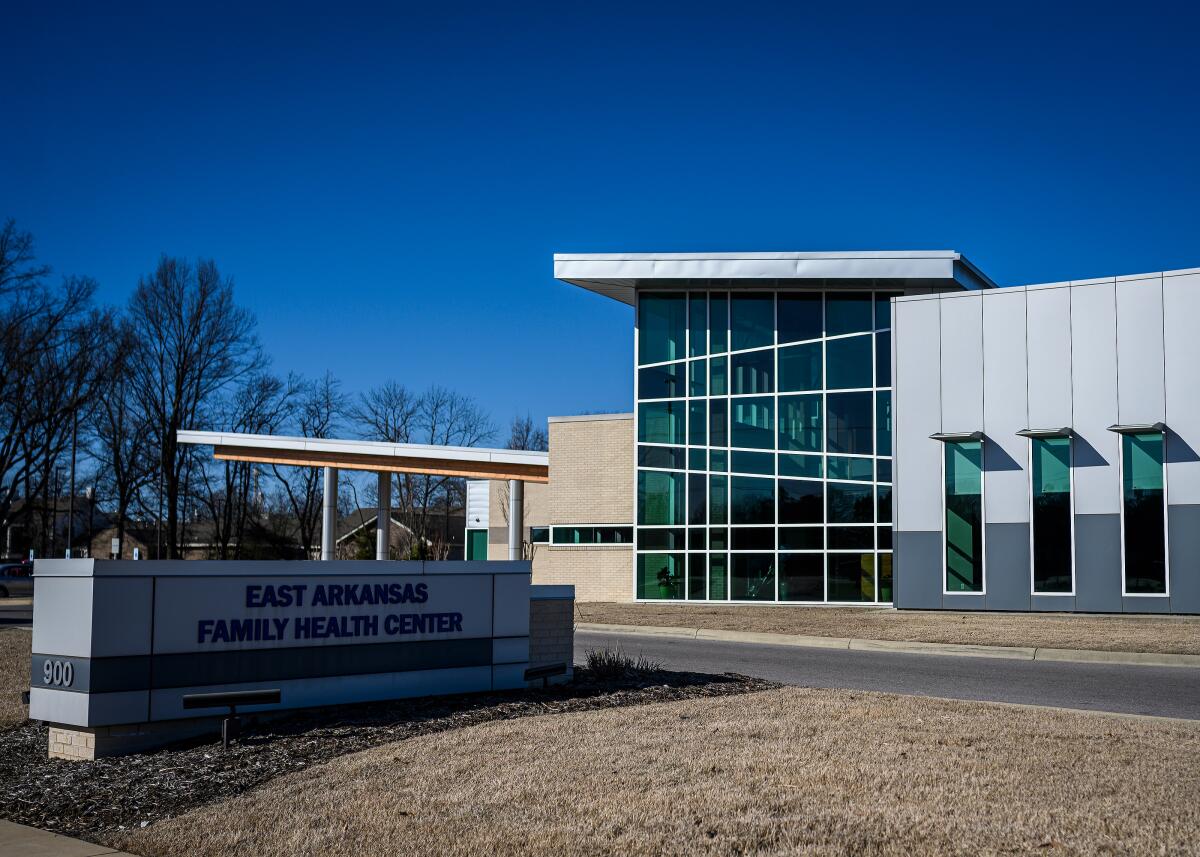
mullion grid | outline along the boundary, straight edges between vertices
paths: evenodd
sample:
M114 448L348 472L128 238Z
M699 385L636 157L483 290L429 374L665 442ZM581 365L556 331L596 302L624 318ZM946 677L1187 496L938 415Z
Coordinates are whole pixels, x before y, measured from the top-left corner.
M879 391L891 391L890 377L884 385L878 375L878 333L891 329L875 319L879 292L867 290L871 306L870 330L826 336L828 291L806 291L821 295L822 334L819 338L782 342L779 333L779 295L807 292L771 289L773 316L772 344L734 350L732 323L734 289L707 288L702 290L662 290L683 295L686 308L682 359L635 365L635 375L642 369L681 364L685 397L664 399L636 399L637 406L644 402L681 401L683 416L682 444L635 442L635 469L683 475L683 524L635 525L635 555L646 553L683 554L684 602L691 600L690 554L705 556L705 601L711 599L712 555L725 555L726 601L732 601L732 529L732 481L735 476L772 479L775 483L774 523L768 524L740 524L740 528L773 530L775 548L771 550L740 550L735 553L774 556L774 601L745 603L796 603L780 601L781 557L788 553L823 556L823 603L829 603L830 555L862 555L867 549L831 549L829 539L828 487L830 483L870 487L871 522L832 525L871 530L874 600L866 604L880 604L882 556L893 551L879 547L879 528L889 522L880 522L878 509L879 485L892 485L879 480L878 461L893 457L878 455ZM829 442L828 393L870 393L872 454L836 453L837 457L873 460L871 481L828 478ZM790 527L821 529L824 549L779 550L779 479L798 478L822 483L822 524L786 524ZM725 407L725 446L713 447L711 441L712 401L719 400L730 404L740 398L770 398L772 405L772 449L732 446L733 407ZM820 453L784 451L779 448L780 396L811 395L820 397L821 447ZM828 389L828 341L870 335L871 387ZM780 347L821 343L821 390L780 391ZM764 351L774 349L772 393L733 393L733 356ZM725 476L726 525L726 549L711 549L712 476ZM636 446L684 448L684 470L643 466L637 463ZM674 551L640 549L639 529L682 529L684 546ZM779 474L780 454L820 457L821 478L786 477ZM705 347L703 356L693 356L691 347L693 295L700 291L705 295ZM774 465L772 476L733 470L733 452L747 452L771 455ZM712 294L724 293L726 350L715 356L712 346ZM704 477L704 524L690 524L690 478L694 475ZM690 401L705 402L704 447L690 445ZM714 356L725 358L725 395L712 395L711 362ZM691 396L690 381L692 363L705 361L704 396ZM711 470L712 450L726 451L727 470ZM690 467L690 450L703 449L706 468L697 471ZM704 549L692 549L690 535L695 528L705 530Z

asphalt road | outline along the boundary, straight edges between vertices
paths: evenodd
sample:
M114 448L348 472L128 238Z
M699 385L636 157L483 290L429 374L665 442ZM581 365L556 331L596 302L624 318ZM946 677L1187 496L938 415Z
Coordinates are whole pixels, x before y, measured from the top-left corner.
M32 625L32 598L2 598L0 602L0 626L11 625Z
M735 672L798 686L854 689L938 697L1041 705L1200 720L1200 669L1067 663L808 648L610 633L576 632L575 639L576 661L582 661L587 650L618 646L629 655L643 654L671 669L712 673Z

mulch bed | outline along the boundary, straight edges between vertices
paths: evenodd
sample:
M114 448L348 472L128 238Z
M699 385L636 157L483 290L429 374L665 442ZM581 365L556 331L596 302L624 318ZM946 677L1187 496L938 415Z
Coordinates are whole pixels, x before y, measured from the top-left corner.
M32 722L0 732L0 818L64 834L99 841L105 833L142 827L208 803L229 798L275 778L350 753L391 742L492 721L751 692L776 687L774 683L730 673L722 676L654 670L636 672L614 680L601 680L584 668L577 667L575 682L546 689L409 700L310 711L253 725L243 721L243 738L226 752L218 741L203 740L175 748L89 762L74 762L47 758L48 727Z

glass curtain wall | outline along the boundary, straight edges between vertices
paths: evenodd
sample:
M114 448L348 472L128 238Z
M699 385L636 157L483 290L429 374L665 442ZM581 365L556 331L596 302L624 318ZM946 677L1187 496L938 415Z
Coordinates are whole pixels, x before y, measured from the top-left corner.
M645 292L638 297L636 587L637 598L677 600L886 603L892 601L891 462L891 354L889 298L899 293L866 288L824 291L732 289L724 282L688 283L686 290Z
M945 442L945 591L949 593L978 593L983 591L982 442L974 440Z

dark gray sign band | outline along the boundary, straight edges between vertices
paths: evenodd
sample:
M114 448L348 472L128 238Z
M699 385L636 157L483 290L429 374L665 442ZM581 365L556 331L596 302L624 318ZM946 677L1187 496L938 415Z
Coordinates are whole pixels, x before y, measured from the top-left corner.
M99 693L260 682L482 666L492 665L492 639L491 638L245 650L86 659L34 653L30 678L32 687L87 693ZM71 684L67 686L46 682L46 662L50 662L53 677L55 662L71 665Z

